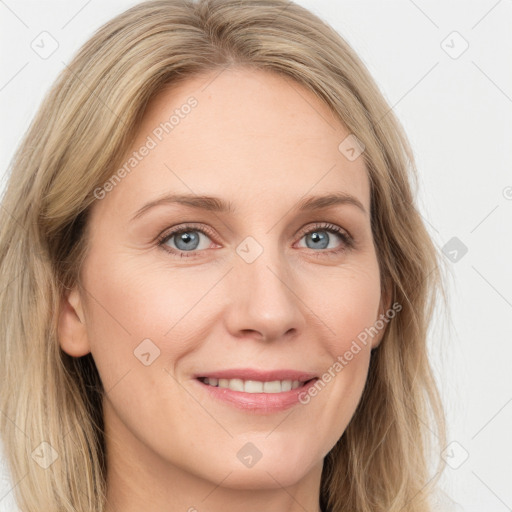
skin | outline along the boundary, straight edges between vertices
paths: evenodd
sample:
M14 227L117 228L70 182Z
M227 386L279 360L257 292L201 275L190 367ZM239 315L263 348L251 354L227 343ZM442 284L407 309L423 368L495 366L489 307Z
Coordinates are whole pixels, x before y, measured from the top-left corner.
M378 263L370 225L370 188L363 157L350 162L337 148L349 132L314 94L287 78L267 72L238 68L191 78L160 93L148 106L131 152L139 149L155 128L193 95L199 103L113 190L92 206L90 251L81 270L82 290L77 286L64 298L59 318L59 341L64 351L76 357L92 352L106 391L104 403L108 465L108 512L231 511L242 509L247 512L319 511L319 491L323 459L340 437L354 413L366 381L371 350L379 344L384 331L375 336L326 387L306 405L298 404L284 411L265 414L243 411L210 397L192 377L198 372L240 367L305 370L321 376L366 328L372 325L389 305L382 300ZM178 204L159 205L135 221L130 218L147 202L170 192L214 196L233 202L234 212L213 212ZM154 238L186 223L209 229L212 235L197 233L202 239L193 257L172 256ZM343 204L300 213L293 208L304 196L329 194L335 191L352 195L362 203L364 212L352 204ZM150 338L161 354L147 367L133 354L142 340ZM264 250L251 264L240 257L235 248L250 235ZM263 454L260 460L248 469L236 454L249 441ZM315 223L332 223L354 237L354 247L348 247L337 235L315 227ZM310 231L329 235L329 248L307 247ZM178 251L175 236L164 247Z

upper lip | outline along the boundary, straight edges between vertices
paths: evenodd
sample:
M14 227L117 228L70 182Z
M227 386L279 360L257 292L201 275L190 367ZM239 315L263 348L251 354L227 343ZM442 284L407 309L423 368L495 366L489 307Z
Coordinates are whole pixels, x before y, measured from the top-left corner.
M295 381L305 382L316 377L314 373L289 369L264 370L251 368L235 368L233 369L229 369L199 373L195 375L195 378L241 379L244 380L252 380L264 382L290 380Z

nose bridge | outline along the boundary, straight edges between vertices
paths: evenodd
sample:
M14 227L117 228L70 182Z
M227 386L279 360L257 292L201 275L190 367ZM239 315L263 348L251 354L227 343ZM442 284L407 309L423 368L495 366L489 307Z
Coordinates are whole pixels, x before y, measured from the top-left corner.
M299 301L293 290L293 274L283 252L274 236L268 234L260 237L261 243L253 237L247 237L236 248L236 255L232 277L232 316L228 317L232 319L230 328L237 331L256 331L264 338L277 338L292 330L300 329L302 315Z

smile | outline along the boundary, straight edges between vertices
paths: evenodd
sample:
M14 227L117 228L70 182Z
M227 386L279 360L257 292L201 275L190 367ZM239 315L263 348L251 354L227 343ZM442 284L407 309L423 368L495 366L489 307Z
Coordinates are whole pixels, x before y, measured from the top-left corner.
M195 375L195 382L213 399L247 412L268 414L282 411L296 405L300 404L299 398L301 394L306 392L319 378L313 373L291 370L279 370L239 369L241 368L204 373Z
M267 393L272 394L286 392L300 387L309 381L289 380L260 381L254 380L243 380L238 378L228 379L220 379L212 377L210 378L199 378L203 383L213 387L229 389L235 391L249 393Z

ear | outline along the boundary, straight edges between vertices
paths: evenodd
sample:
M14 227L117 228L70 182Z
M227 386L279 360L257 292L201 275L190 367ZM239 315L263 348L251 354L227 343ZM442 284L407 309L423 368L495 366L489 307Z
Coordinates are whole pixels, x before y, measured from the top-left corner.
M379 309L378 316L376 320L377 326L381 326L381 322L384 324L381 329L378 330L378 334L372 338L372 350L379 346L386 331L389 321L389 317L385 314L391 309L392 293L392 288L393 288L391 280L388 280L384 285L382 289L381 298Z
M82 302L78 288L76 287L64 295L61 300L58 323L58 333L59 343L63 351L69 355L75 357L80 357L85 355L90 352L89 342L86 328Z

